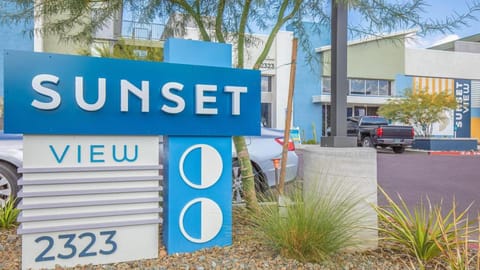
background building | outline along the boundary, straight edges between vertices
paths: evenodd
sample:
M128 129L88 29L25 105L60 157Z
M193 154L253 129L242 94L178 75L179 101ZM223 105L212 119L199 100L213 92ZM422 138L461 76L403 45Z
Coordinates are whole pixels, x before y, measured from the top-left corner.
M458 137L475 137L480 139L479 86L480 70L476 67L480 66L480 45L478 36L467 37L452 43L444 44L428 49L412 49L407 47L408 40L415 37L415 31L406 31L385 36L349 42L348 49L347 75L348 77L347 116L376 115L379 107L393 97L402 97L407 89L426 89L430 91L448 91L457 98L458 108L452 112L447 114L450 120L435 125L433 136ZM319 69L316 74L312 74L312 70L302 65L298 65L296 81L302 81L295 85L294 126L298 126L304 136L302 140L312 140L319 141L321 135L325 135L330 123L330 55L331 51L330 45L323 45L316 48L319 61ZM319 42L320 46L325 40Z

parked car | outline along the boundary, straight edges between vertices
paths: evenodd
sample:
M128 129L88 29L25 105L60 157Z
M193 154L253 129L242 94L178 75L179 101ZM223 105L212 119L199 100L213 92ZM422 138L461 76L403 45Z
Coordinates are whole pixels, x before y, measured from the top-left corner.
M8 198L13 194L16 194L18 191L17 181L20 177L16 169L22 166L23 154L23 149L22 136L18 135L4 134L0 131L1 134L0 139L0 205L3 205Z
M255 186L257 193L263 193L272 187L276 186L276 174L273 159L281 158L283 149L284 131L282 130L267 128L262 127L260 136L251 136L245 137L255 177ZM233 202L241 202L243 199L243 193L242 180L240 172L240 167L234 151L232 162L233 198ZM295 146L292 140L289 139L285 181L288 182L293 180L297 177L298 161L298 157L295 152ZM277 171L278 175L281 172Z
M257 191L264 192L270 187L275 186L275 170L272 159L281 157L283 140L283 131L272 129L262 128L261 136L255 136L245 137L254 171ZM16 181L22 176L17 173L17 169L22 166L23 156L23 144L21 135L9 135L0 133L0 204L2 204L12 195L16 196L19 189ZM236 158L235 150L232 145L232 167L233 185L234 201L242 201L242 184L238 162ZM290 140L289 145L288 159L286 175L286 181L291 181L297 176L298 158L294 151L294 144ZM159 154L161 162L163 159L163 147L160 147L161 150ZM163 139L159 141L163 144Z
M414 130L412 126L389 125L388 121L385 118L377 116L363 116L359 117L352 117L348 118L347 127L347 135L357 137L357 142L358 146L369 147L376 147L378 146L383 148L390 147L396 153L403 153L407 147L412 145L414 138Z

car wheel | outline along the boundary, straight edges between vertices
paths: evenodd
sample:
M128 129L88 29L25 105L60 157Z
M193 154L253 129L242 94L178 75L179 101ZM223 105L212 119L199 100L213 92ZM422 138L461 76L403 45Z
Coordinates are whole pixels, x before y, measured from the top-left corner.
M11 165L6 163L0 162L0 205L4 205L7 200L11 197L15 198L18 191L17 180L19 176L16 171L17 171L15 167Z
M234 203L240 203L244 201L244 196L243 185L240 166L238 160L234 160L232 164L232 199ZM265 193L268 189L268 185L266 183L266 179L262 172L252 163L252 168L255 178L254 177L255 186L255 190L257 194L261 194Z
M400 146L396 146L398 147L392 147L393 152L399 154L403 153L405 150L405 148Z
M374 147L372 141L370 137L364 137L362 140L362 146L365 147Z

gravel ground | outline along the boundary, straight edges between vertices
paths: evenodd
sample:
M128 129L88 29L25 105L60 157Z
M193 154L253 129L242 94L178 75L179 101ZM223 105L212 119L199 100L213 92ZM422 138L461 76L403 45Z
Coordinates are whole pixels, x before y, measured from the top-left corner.
M165 249L161 248L157 259L153 259L112 264L79 266L72 268L63 268L57 265L56 270L65 269L83 269L87 270L105 269L109 270L118 269L143 269L162 270L166 269L193 270L204 270L211 269L215 270L232 269L282 269L286 270L295 269L331 269L346 270L355 269L368 270L372 269L393 270L413 269L409 265L409 261L413 261L414 259L384 247L384 243L380 243L381 248L371 251L359 253L345 253L334 256L331 261L320 264L304 263L284 258L263 243L261 239L255 235L253 228L246 221L244 211L235 207L233 226L233 246L207 249L188 254L167 255ZM16 235L16 229L0 230L0 269L20 269L21 261L21 237ZM446 269L438 266L430 269Z

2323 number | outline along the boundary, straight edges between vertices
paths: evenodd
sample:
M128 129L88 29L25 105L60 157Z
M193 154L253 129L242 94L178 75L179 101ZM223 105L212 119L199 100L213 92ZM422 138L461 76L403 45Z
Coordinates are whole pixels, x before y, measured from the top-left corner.
M85 232L78 235L74 234L66 234L58 235L58 240L63 242L63 246L64 252L59 253L55 256L47 256L56 243L54 238L50 236L41 236L35 239L35 243L47 242L46 248L36 257L35 262L52 261L57 258L62 259L70 259L74 257L78 254L78 257L82 257L97 256L98 254L105 255L113 254L117 249L117 244L113 239L116 234L115 230L110 231L103 231L98 234L104 238L104 243L105 249L101 249L97 251L92 250L92 248L95 244L97 240L97 236L91 232ZM75 239L85 239L89 242L80 250L75 243Z

